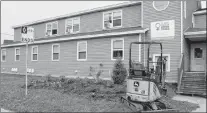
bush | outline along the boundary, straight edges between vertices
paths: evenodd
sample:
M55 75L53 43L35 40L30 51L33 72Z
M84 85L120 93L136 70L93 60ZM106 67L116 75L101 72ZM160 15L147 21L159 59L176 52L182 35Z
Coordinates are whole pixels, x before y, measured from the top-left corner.
M44 77L46 77L46 81L48 82L51 82L52 80L52 78L51 74L48 74Z
M65 82L67 80L65 76L63 75L62 74L59 78L60 82Z
M124 68L124 64L121 59L117 59L119 60L116 60L114 65L112 78L114 82L114 84L122 84L125 80L127 75L127 71L125 67Z

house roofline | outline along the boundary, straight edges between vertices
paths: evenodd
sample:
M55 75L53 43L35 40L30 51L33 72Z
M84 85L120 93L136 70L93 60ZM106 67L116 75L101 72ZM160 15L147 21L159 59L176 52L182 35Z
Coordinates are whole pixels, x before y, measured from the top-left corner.
M206 31L198 31L196 32L185 32L184 35L195 35L202 34L206 34Z
M105 33L101 34L91 35L87 35L77 36L65 38L64 36L64 38L60 38L48 40L44 40L34 41L34 43L31 43L28 45L33 44L31 45L44 43L57 42L63 41L74 40L83 39L98 38L102 37L115 36L128 35L137 34L144 33L148 31L149 29L150 28L146 28L142 30L136 30L121 32ZM20 42L22 43L11 44L5 45L1 45L2 48L7 47L12 47L25 45L25 43L24 43Z
M12 26L13 29L16 28L24 26L27 26L36 24L45 22L55 20L69 17L81 15L90 13L94 13L95 12L107 10L117 8L124 7L137 4L141 4L141 1L129 1L131 2L127 2L116 4L106 6L90 9L81 11L68 14L64 15L56 16L57 17L52 17L45 19L35 21L31 22L30 22L23 24Z
M194 15L205 14L206 14L206 10L199 10L201 11L197 11L193 12Z

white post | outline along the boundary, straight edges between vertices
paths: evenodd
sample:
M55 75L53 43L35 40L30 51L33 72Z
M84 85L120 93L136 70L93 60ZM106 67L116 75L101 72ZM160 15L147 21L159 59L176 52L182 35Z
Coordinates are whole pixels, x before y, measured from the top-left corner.
M26 89L25 94L27 97L27 60L28 48L28 42L26 42L26 82L25 80L26 84Z

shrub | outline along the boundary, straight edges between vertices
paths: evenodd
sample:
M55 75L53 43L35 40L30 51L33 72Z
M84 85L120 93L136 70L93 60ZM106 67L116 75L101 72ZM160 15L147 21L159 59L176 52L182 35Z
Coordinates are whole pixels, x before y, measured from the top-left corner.
M91 65L89 68L89 76L93 76L93 73L94 75L95 70Z
M101 63L100 62L98 72L97 71L96 76L95 80L96 78L96 82L97 84L100 80L100 77L103 71L102 67L103 69L103 64Z
M60 82L65 82L67 80L65 76L63 75L62 74L59 78Z
M124 64L121 59L117 59L119 60L116 60L114 64L113 73L112 77L114 84L122 84L124 82L127 75L127 71L125 67L124 68Z
M48 82L51 82L52 80L52 78L51 74L48 74L44 77L46 77L46 81Z

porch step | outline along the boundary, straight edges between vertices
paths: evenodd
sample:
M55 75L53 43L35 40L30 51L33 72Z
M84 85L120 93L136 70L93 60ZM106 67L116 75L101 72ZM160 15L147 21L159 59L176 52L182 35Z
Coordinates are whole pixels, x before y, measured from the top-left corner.
M203 77L201 76L205 77L205 75L206 77L205 72L197 72L199 73L194 72L190 73L192 72L186 72L184 76L183 74L183 77Z
M190 73L191 72L187 72L187 74L186 72L182 78L180 87L180 91L178 92L181 92L185 94L193 94L202 95L206 95L206 77L205 73L203 73L197 72L199 73L194 72Z
M196 84L205 84L207 81L203 80L195 80L189 79L191 80L183 80L181 81L185 83Z
M192 80L192 82L196 81L205 82L206 81L205 78L183 78L182 81L187 81L191 82Z

